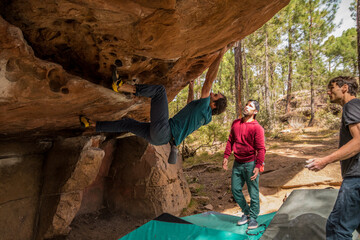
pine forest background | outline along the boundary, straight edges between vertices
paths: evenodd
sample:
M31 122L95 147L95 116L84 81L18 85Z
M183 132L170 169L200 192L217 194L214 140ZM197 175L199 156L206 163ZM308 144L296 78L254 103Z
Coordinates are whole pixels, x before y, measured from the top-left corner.
M333 37L332 32L337 26L334 21L335 15L339 8L340 0L292 0L287 7L283 9L262 27L255 32L235 44L225 55L220 66L217 78L213 86L213 92L220 92L227 96L228 104L226 112L218 116L213 116L213 121L187 137L182 145L183 155L186 147L188 153L199 149L216 150L222 144L226 142L232 121L241 116L241 109L248 99L254 99L260 101L260 111L256 118L265 129L266 137L275 137L285 128L301 128L311 126L333 129L338 128L341 118L341 107L328 103L326 92L328 80L339 75L358 77L357 28L349 28L338 37ZM194 100L199 98L202 85L205 79L206 71L193 82L193 87L185 87L170 104L169 109L171 117L187 104L189 95L193 90ZM356 19L357 4L355 0L350 7L352 18Z

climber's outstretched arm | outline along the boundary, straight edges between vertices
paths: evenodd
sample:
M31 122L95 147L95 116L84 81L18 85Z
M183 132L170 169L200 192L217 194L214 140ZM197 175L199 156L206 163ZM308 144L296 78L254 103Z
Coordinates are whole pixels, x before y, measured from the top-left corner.
M216 78L221 60L228 48L226 47L224 47L224 48L220 50L218 55L214 61L212 63L208 69L208 71L206 75L205 81L203 85L201 94L201 98L205 98L209 97L212 86L213 83Z

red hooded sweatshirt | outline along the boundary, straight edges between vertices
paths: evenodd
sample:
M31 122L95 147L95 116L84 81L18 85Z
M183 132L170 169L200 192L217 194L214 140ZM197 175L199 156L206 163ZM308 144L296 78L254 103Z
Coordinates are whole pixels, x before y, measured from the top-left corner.
M245 122L241 119L236 119L232 124L231 130L229 136L224 154L224 158L228 159L232 152L234 152L235 159L237 162L244 163L248 162L255 161L256 165L255 167L260 169L260 166L264 163L266 149L265 148L265 141L264 130L262 126L255 120L250 122Z

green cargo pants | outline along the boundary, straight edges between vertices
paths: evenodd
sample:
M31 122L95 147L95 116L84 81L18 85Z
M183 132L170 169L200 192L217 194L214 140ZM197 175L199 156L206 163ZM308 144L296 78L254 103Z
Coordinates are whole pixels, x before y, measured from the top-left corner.
M232 173L232 178L231 183L232 193L236 202L241 208L243 213L250 216L251 218L256 220L260 210L259 191L259 174L253 182L249 179L254 175L253 171L255 167L255 163L254 161L246 163L239 163L235 161L234 162ZM245 183L247 184L249 194L251 199L250 206L247 203L243 194L242 190Z

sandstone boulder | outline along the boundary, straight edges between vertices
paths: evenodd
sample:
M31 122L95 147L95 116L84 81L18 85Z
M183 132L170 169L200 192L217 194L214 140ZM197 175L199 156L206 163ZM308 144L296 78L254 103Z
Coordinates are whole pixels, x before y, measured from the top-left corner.
M71 138L55 142L53 147L49 153L46 161L44 165L44 173L40 198L40 203L38 229L38 237L42 239L42 237L49 238L60 235L66 235L70 230L69 226L79 210L81 205L84 189L93 183L97 176L105 154L103 150L99 148L100 140L100 136L89 138Z
M109 189L107 199L107 203L111 209L124 211L134 216L153 218L164 212L170 213L174 215L179 215L184 207L190 203L191 194L187 183L184 177L181 166L181 157L179 154L177 163L173 165L167 163L170 150L170 145L156 146L151 145L141 138L135 137L131 137L118 140L117 150L109 175L112 179Z
M41 171L44 159L44 153L51 147L51 143L45 142L23 142L19 141L15 143L7 142L0 142L0 227L1 239L32 239L34 235L34 224L37 220L40 197L42 176Z
M210 65L214 58L214 53L228 44L240 40L260 27L289 2L288 0L204 1L177 1L173 0L151 1L128 0L124 1L83 0L79 1L60 0L56 1L26 0L6 0L0 2L0 14L4 19L0 19L0 32L3 37L0 40L0 113L0 121L11 123L0 129L3 137L22 132L29 132L33 135L51 135L63 131L69 134L78 135L73 130L79 128L77 118L78 114L85 114L97 120L106 119L117 119L126 115L141 120L148 118L148 107L141 99L133 99L110 91L111 77L110 65L120 60L123 64L118 69L119 74L132 81L165 85L168 95L168 100L172 100L181 89L198 76Z

